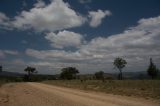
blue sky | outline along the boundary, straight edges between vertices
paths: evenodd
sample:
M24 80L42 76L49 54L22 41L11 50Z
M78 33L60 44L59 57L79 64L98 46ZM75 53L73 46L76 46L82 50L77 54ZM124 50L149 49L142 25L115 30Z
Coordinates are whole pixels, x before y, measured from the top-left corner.
M0 0L0 64L4 66L4 70L9 71L23 72L23 69L27 66L31 66L36 67L39 73L50 74L59 73L61 68L70 66L77 67L81 73L92 73L101 70L105 72L116 72L113 68L113 62L116 57L121 57L127 60L128 64L124 71L146 71L149 62L149 58L152 57L156 65L159 67L160 59L160 1L158 0Z

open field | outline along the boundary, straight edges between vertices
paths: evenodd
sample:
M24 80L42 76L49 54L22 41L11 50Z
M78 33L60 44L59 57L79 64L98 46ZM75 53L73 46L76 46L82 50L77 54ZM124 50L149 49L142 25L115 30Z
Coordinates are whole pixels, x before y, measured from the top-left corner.
M12 83L4 84L0 89L0 106L158 106L160 105L159 102L148 99L150 100L147 100L142 98L138 98L125 96L116 95L101 93L97 92L93 92L75 89L63 87L60 87L46 84L38 83L32 83L34 82L27 83L21 82L23 83Z
M54 80L52 81L44 81L43 83L54 85L66 87L79 89L93 91L104 92L108 94L122 95L136 97L140 97L148 99L155 99L160 100L160 80L107 80L104 82L96 80L88 80L84 82L82 82L79 80Z

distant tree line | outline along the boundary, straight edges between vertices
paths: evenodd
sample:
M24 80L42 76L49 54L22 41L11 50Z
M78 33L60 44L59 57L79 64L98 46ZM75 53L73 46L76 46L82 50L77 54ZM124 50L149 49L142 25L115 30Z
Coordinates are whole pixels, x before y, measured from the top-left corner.
M62 67L61 72L59 76L60 79L70 80L78 78L77 74L79 73L79 70L74 67L65 67L67 68L63 68ZM127 61L125 59L118 57L117 59L116 57L113 63L113 64L115 67L115 68L119 70L118 79L121 80L123 79L122 71L123 71L122 69L127 65ZM36 69L36 68L28 66L29 67L27 67L23 70L28 73L24 76L24 81L31 81L35 78L40 79L47 79L47 78L44 78L44 76L35 77L34 75L31 75L38 72ZM154 63L151 57L150 59L150 63L147 69L147 73L152 79L156 79L158 75L159 70ZM94 77L95 79L104 81L105 77L104 79L104 74L106 74L102 71L97 71L99 72L95 72ZM54 77L55 78L51 78L51 76L48 76L48 78L49 79L57 79ZM2 66L0 66L0 72L2 72Z

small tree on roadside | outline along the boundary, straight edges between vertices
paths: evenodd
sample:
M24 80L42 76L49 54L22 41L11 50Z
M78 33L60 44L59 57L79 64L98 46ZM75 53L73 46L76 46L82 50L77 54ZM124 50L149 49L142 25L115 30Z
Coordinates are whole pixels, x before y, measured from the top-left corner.
M29 81L32 73L37 73L36 68L32 67L29 67L29 66L23 70L29 74L27 76L29 77L27 78Z
M104 78L104 72L102 71L98 71L100 72L97 72L94 74L96 78L96 79L101 80L105 79Z
M155 64L153 62L151 57L150 60L150 64L147 70L149 77L150 75L152 79L156 78L158 74L158 70L159 71Z
M79 73L78 69L77 69L74 67L68 67L64 68L60 71L62 71L60 75L61 78L64 79L69 79L67 80L75 79L76 78L76 74Z
M2 66L0 66L0 72L2 72Z
M122 59L124 58L119 58L119 57L115 59L113 63L114 65L120 72L118 76L118 79L122 80L123 76L122 78L122 70L126 65L127 64L126 60Z

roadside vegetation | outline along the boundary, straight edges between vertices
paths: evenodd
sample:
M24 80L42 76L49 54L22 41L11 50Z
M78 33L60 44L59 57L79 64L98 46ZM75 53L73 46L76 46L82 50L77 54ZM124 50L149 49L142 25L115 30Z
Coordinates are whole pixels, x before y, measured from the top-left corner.
M151 58L150 61L150 63L147 70L146 71L150 77L150 79L140 80L131 80L125 79L122 75L122 70L127 64L126 60L118 57L114 60L113 65L119 70L119 74L117 75L117 79L119 80L116 80L111 77L107 77L105 76L103 71L101 71L95 72L95 74L88 77L87 75L87 77L84 75L76 75L80 72L74 67L63 68L59 78L58 77L59 80L48 81L44 81L43 83L60 86L72 88L75 88L85 90L102 92L114 94L119 95L131 96L142 97L147 99L152 98L160 99L160 80L158 80L158 75L159 70L153 62ZM157 79L157 80L153 80L153 79Z
M54 80L50 81L45 81L42 83L53 85L65 87L74 88L84 90L100 92L104 92L108 94L108 93L118 95L133 96L138 97L142 97L147 99L152 98L152 99L156 99L160 100L160 81L158 80L105 80L105 82L103 82L100 80L87 80L83 82L82 82L79 80Z
M23 80L23 78L21 77L12 77L4 76L0 76L0 88L3 84L7 83L16 82L22 82Z

